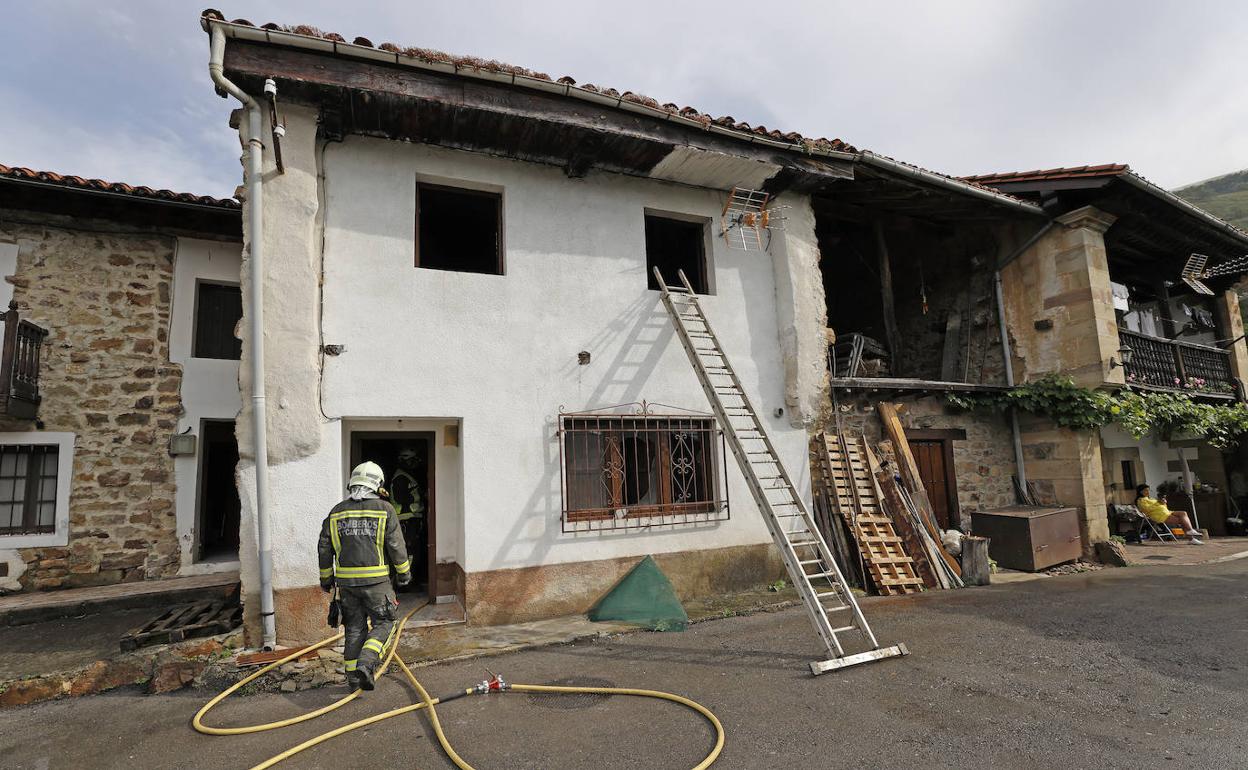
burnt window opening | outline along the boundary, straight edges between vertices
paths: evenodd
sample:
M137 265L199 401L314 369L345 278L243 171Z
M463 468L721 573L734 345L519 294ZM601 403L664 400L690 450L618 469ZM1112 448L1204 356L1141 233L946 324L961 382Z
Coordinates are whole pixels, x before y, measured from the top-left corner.
M425 184L417 184L417 209L416 266L431 269L499 275L503 274L501 219L502 195L495 193Z
M679 285L678 271L683 270L695 292L699 294L710 294L709 286L705 231L706 223L669 218L649 214L645 216L645 235L648 288L659 291L660 287L654 274L654 267L658 268L669 285Z
M197 288L194 341L192 356L196 358L237 360L241 358L242 343L235 335L235 329L242 316L241 288L237 286L200 282Z
M727 518L727 503L719 474L724 450L722 436L712 418L655 415L630 417L587 415L564 417L561 422L561 444L563 471L563 518L565 527L579 523L597 523L599 528L624 528L652 523L638 520L662 517L665 523L688 523L694 521L713 521Z
M59 447L51 445L0 445L0 535L46 534L55 532L56 504L58 477Z

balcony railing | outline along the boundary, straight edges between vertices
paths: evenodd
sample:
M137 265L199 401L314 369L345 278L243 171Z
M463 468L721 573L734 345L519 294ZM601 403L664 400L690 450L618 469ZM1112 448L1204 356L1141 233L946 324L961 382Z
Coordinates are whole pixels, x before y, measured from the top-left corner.
M15 305L10 305L9 309L0 316L3 326L3 346L0 352L0 415L18 419L32 419L36 417L41 399L39 388L39 377L41 348L48 331L26 320L20 320Z
M1176 390L1234 395L1237 391L1232 371L1229 351L1209 346L1160 338L1119 329L1120 341L1132 350L1131 362L1125 365L1127 384Z

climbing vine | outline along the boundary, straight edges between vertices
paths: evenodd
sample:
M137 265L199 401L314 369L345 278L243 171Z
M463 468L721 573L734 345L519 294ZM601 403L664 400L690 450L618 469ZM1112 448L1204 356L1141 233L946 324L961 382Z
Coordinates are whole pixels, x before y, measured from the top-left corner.
M1024 412L1048 417L1062 427L1083 430L1093 430L1115 423L1138 440L1153 432L1166 437L1181 435L1201 438L1217 449L1233 448L1248 430L1248 405L1238 402L1230 405L1201 403L1182 393L1127 391L1114 392L1080 387L1068 376L1053 374L1017 387L1007 392L988 394L949 393L946 398L953 406L966 410L1004 410L1012 406Z

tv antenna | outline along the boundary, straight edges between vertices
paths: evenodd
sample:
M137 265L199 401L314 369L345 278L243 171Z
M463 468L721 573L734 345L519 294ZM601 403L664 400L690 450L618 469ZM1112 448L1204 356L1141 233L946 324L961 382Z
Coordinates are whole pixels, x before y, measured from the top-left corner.
M744 188L734 187L725 202L721 218L721 235L731 248L755 251L765 251L770 245L772 231L781 230L784 218L778 212L786 207L771 207L772 196L766 192Z
M1213 296L1215 292L1207 286L1204 281L1211 278L1248 272L1248 255L1229 260L1219 265L1208 267L1209 256L1192 252L1183 268L1180 276L1182 281L1196 293Z

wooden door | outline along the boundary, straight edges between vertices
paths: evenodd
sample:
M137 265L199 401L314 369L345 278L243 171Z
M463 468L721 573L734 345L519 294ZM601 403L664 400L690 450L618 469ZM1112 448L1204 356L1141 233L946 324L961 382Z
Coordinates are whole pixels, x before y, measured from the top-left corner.
M952 442L947 439L915 439L908 442L922 481L934 511L938 523L942 529L961 528L960 516L952 456Z

